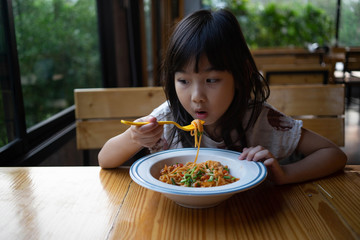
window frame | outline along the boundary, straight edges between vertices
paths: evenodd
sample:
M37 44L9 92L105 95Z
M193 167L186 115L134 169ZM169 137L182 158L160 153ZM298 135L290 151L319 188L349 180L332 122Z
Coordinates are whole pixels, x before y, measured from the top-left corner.
M6 145L0 148L0 164L8 163L11 159L16 157L20 153L24 151L24 143L26 135L26 129L25 122L20 119L25 119L25 115L23 102L23 98L21 89L20 74L16 44L13 14L12 9L11 0L1 0L2 8L1 7L2 12L4 27L4 32L5 42L7 45L6 60L8 72L8 76L5 81L9 87L12 94L12 99L10 99L12 110L14 113L15 122L14 131L15 139L11 141Z

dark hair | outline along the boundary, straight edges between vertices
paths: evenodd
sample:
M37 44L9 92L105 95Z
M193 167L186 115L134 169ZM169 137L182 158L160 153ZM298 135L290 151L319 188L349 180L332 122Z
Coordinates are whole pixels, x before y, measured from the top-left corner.
M225 70L229 72L233 75L236 89L233 101L227 110L217 123L221 128L221 134L227 148L240 151L246 146L245 131L255 123L261 111L262 105L268 97L270 92L268 84L258 71L254 61L241 30L240 26L235 16L229 11L223 9L218 11L200 10L188 16L178 23L170 38L167 50L164 59L162 67L162 79L166 96L169 101L171 110L174 117L177 122L183 125L189 124L193 119L186 111L180 103L175 90L175 82L174 77L176 72L183 68L191 59L195 60L195 73L198 69L198 64L201 56L206 56L211 66L217 70ZM189 148L193 143L193 138L189 133L176 129L173 134L177 131L184 146ZM251 109L251 116L247 123L243 125L243 121L246 111ZM230 134L234 129L238 132L240 139L232 139Z

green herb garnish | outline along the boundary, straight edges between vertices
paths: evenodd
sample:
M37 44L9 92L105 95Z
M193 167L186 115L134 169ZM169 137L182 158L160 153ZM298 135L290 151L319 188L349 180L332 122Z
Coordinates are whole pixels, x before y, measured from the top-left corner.
M208 182L212 182L214 180L214 176L210 176L210 179L209 177Z

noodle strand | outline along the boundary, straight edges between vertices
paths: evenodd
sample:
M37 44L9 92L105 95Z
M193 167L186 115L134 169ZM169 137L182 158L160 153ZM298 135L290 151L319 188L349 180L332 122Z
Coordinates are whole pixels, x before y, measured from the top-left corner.
M195 138L195 147L197 147L197 152L194 163L195 165L199 154L200 144L201 146L201 140L203 132L203 124L200 119L196 119L191 122L192 127L193 125L194 127L194 129L190 132L191 136L194 136ZM199 136L199 140L198 138Z

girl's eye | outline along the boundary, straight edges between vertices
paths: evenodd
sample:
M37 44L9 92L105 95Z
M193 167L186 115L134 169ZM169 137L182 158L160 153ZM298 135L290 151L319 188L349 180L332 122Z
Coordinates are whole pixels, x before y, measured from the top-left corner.
M214 83L218 82L218 79L206 79L206 82L209 83Z
M179 82L181 84L186 84L189 82L186 80L182 79L178 79L177 82Z

